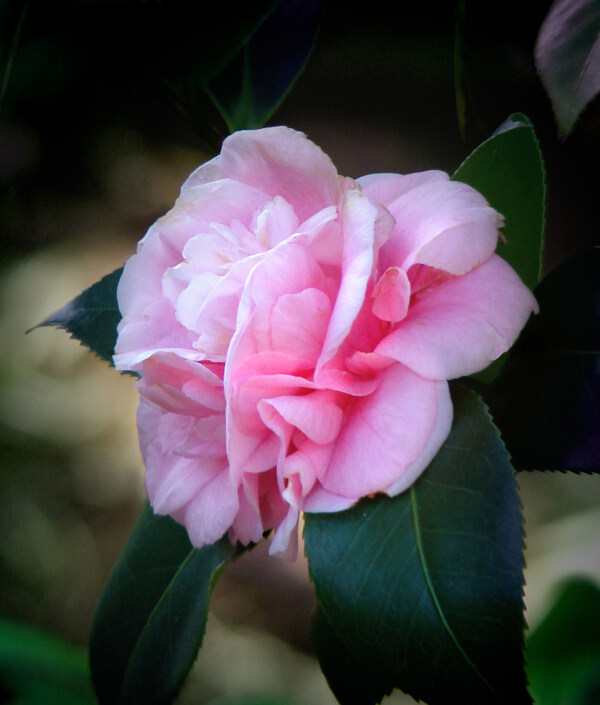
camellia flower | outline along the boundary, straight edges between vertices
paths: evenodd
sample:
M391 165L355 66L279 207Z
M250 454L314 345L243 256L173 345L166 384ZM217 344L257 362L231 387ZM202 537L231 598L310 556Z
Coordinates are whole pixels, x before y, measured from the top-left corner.
M342 511L364 496L382 492L393 497L408 488L426 468L449 433L453 415L447 380L480 371L512 345L537 302L509 265L494 253L502 218L477 191L437 170L407 175L377 174L354 180L339 176L330 159L301 133L282 127L235 133L225 140L220 155L195 170L184 184L174 208L152 226L125 267L117 292L122 318L114 358L116 369L136 371L140 374L138 424L149 498L156 514L168 514L185 525L195 547L216 541L227 531L232 541L257 542L267 530L275 529L270 551L295 553L298 513Z

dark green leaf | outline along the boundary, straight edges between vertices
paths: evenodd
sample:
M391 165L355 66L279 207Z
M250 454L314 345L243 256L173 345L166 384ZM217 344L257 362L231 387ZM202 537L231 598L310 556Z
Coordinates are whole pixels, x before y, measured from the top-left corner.
M535 292L541 311L529 321L517 343L511 351L499 376L483 394L501 431L516 468L530 470L543 469L600 472L600 248L594 248L564 263L544 279Z
M262 24L277 4L279 0L255 0L251 3L246 2L220 3L198 3L191 0L172 0L154 9L155 14L151 15L152 31L156 33L155 38L159 39L159 33L167 29L178 31L178 36L169 46L174 52L168 56L158 55L156 66L162 69L162 74L176 81L180 78L192 81L194 86L206 89L212 80L231 60L242 48ZM200 24L204 30L199 42L198 31Z
M504 233L506 244L499 242L497 253L510 263L527 286L533 289L540 280L544 222L544 201L545 191L543 162L536 137L530 121L523 115L516 114L509 117L491 137L474 150L456 171L452 178L469 184L483 194L491 205L505 217Z
M86 657L83 652L60 640L33 627L4 620L0 620L0 698L4 703L3 695L25 705L91 705L96 702L92 689Z
M432 705L522 704L531 702L526 689L522 650L523 615L522 534L519 499L513 471L497 432L478 396L457 385L454 389L455 420L449 438L426 472L411 489L392 499L383 496L364 500L343 513L306 515L305 545L322 619L316 633L322 666L342 705L372 705L392 684ZM345 664L360 664L361 674L370 674L371 685L357 693L338 684Z
M116 290L122 272L121 268L104 277L87 289L61 309L42 322L38 327L45 326L54 326L65 329L75 338L88 347L97 355L104 360L112 364L112 357L117 336L116 329L121 317L117 302Z
M165 35L169 38L168 51L155 52L153 69L170 90L179 109L186 113L196 132L214 148L219 149L215 132L222 138L226 126L214 124L221 120L207 93L212 80L242 53L249 40L263 23L277 4L278 0L256 0L252 2L202 3L181 0L165 4L156 11L156 17L152 20L150 46L163 46ZM228 89L227 78L222 81L224 89Z
M341 703L371 703L380 702L384 696L390 694L394 687L394 680L385 670L379 671L371 664L367 665L354 657L353 653L338 638L334 629L321 609L317 608L312 625L312 638L321 668L332 691Z
M242 48L223 70L214 77L210 83L209 92L231 131L261 127L284 99L305 64L313 45L325 0L280 0L253 35L249 36Z
M600 2L596 0L559 0L554 3L541 28L536 42L535 53L536 66L552 103L558 126L559 134L564 136L570 133L580 115L586 106L600 91Z
M240 551L224 537L214 544L196 550L191 546L185 529L168 517L159 517L146 505L110 577L94 618L90 643L90 660L94 684L101 704L154 705L170 703L181 687L193 663L203 639L210 595L219 572L229 560Z
M600 699L600 591L596 585L580 577L571 581L563 586L555 603L539 625L530 635L527 641L527 671L531 684L531 690L537 705L597 705Z

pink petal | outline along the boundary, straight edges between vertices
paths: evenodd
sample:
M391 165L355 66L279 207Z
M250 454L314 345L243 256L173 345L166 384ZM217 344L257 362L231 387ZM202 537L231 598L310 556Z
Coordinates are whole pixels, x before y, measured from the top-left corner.
M254 214L272 199L259 188L230 179L221 180L183 189L173 208L156 223L161 223L161 238L177 252L183 252L184 247L193 235L210 231L213 224L230 227L236 220L247 228L251 225ZM183 218L194 218L196 231L190 234L189 229L182 230L180 223Z
M252 230L256 233L256 237L259 243L266 249L272 248L285 240L297 231L299 223L298 218L292 207L285 199L280 196L276 196L273 200L264 207L260 212L256 214L252 226Z
M273 535L269 549L269 555L280 554L288 561L294 561L297 555L298 545L297 529L299 513L297 509L290 507L286 516L276 529Z
M451 405L439 402L443 396L437 387L446 383L436 383L421 377L402 365L394 365L383 373L380 386L372 395L357 399L348 411L341 431L335 444L330 464L320 482L327 491L350 498L357 499L401 482L401 478L425 455L429 457L431 450L429 442L433 433L439 442L438 423L449 431L451 419ZM442 416L446 422L438 421L438 416Z
M314 486L317 476L317 472L311 457L306 452L300 451L296 451L287 457L282 465L282 471L280 474L280 482L283 486L282 495L291 507L302 508L304 496L308 494Z
M448 386L444 383L437 383L436 386L438 411L435 422L428 439L419 456L412 464L408 466L402 476L385 489L385 493L391 496L395 496L412 485L430 464L448 436L451 429L453 417L453 408Z
M300 391L314 389L316 385L311 381L292 374L286 374L275 372L282 368L280 359L288 357L268 353L255 355L264 361L273 360L273 374L251 374L254 360L250 359L248 363L235 372L230 380L229 393L229 408L231 412L233 421L241 428L248 431L255 431L263 425L258 416L257 405L260 400L279 396L292 395Z
M349 332L362 306L373 266L375 230L375 221L378 215L378 209L356 190L347 193L342 216L344 227L343 234L342 277L323 347L323 351L317 366L317 370L332 359Z
M263 533L265 529L260 514L258 499L248 499L247 485L251 480L257 488L260 476L253 474L244 479L238 490L238 497L239 507L229 532L229 536L232 543L239 541L245 545L259 542L262 538ZM251 494L257 494L257 492Z
M356 503L357 498L347 497L330 492L322 487L320 484L316 484L314 488L305 501L303 507L303 511L311 513L330 512L342 511Z
M391 173L378 173L368 175L358 178L357 182L363 192L369 199L386 207L406 193L415 189L424 184L446 182L450 177L444 172L437 169L403 175Z
M281 196L293 207L301 222L326 206L337 204L339 195L339 178L332 162L316 145L308 140L305 135L285 127L273 127L254 131L238 131L229 136L223 143L220 156L220 169L228 177L255 187L272 197Z
M394 217L396 224L393 235L381 249L380 262L382 267L399 266L406 270L415 263L423 264L455 274L463 274L486 260L495 250L498 232L503 220L480 194L469 186L457 181L451 181L444 172L432 171L423 173L361 181L365 194L384 205Z
M306 361L307 366L314 366L321 351L331 312L331 302L328 296L318 289L308 288L296 294L289 294L281 296L272 309L270 320L270 338L271 348L279 352L292 354Z
M222 379L212 370L200 363L183 359L172 353L158 353L144 363L142 377L137 386L142 396L153 401L163 407L166 411L202 416L224 411L225 405Z
M275 470L268 472L244 476L239 495L240 509L232 525L231 537L245 543L261 541L264 530L278 526L285 519L290 506L282 500L278 485Z
M380 278L376 284L371 295L374 300L372 306L372 313L383 321L398 322L405 318L408 311L411 291L409 279L403 269L396 267L389 267Z
M343 411L336 403L334 394L327 390L317 390L308 395L296 396L279 396L269 400L268 404L278 412L285 421L302 432L311 440L319 444L327 444L334 440L338 435L342 421Z
M181 191L206 183L218 181L224 178L220 163L220 156L218 155L196 168L187 178L181 187Z
M213 543L223 536L231 526L238 509L237 489L232 485L227 468L219 473L198 492L185 508L183 522L187 528L191 543L197 547Z
M484 368L513 344L531 313L537 311L537 304L532 294L509 265L498 256L493 255L487 262L463 276L451 278L439 286L426 289L411 307L407 318L377 346L376 352L401 362L419 374L430 379L444 380L472 374Z
M113 358L114 365L117 370L135 370L139 369L143 361L158 352L173 352L186 359L200 359L200 354L192 348L194 335L175 320L174 312L169 302L161 297L156 299L153 304L148 306L141 317L125 316L118 325L118 337Z
M171 514L183 507L200 489L227 466L224 432L224 416L197 419L164 412L142 398L138 410L138 425L140 433L140 443L146 468L146 484L148 496L157 514Z

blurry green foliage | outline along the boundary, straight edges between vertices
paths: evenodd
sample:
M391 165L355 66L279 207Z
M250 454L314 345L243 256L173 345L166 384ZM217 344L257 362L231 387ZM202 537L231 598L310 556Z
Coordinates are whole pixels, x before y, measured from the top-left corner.
M96 701L92 690L86 656L84 652L74 648L60 640L32 627L6 620L0 620L0 698L3 703L19 705L93 705Z
M555 601L542 621L530 634L527 641L527 672L536 705L596 705L600 700L600 590L598 586L585 578L575 578L561 585Z

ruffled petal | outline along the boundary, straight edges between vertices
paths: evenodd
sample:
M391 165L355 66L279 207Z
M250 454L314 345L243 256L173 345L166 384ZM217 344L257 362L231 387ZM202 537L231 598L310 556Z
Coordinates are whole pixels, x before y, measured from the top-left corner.
M531 313L537 311L537 304L532 294L509 265L495 254L487 262L463 276L451 278L437 287L431 287L423 291L423 296L413 303L406 319L376 347L376 352L401 362L419 374L430 379L447 380L475 373L486 367L513 344Z
M187 528L191 543L197 547L215 542L225 534L232 524L238 510L238 503L237 490L232 484L227 469L224 469L201 489L186 506L183 517L183 522Z
M340 192L340 180L336 170L329 157L303 134L285 127L273 127L260 130L235 132L224 141L221 150L219 167L227 177L253 186L273 197L280 196L290 203L299 219L303 221L324 207L337 204Z
M448 384L443 382L437 382L436 387L437 416L433 427L426 443L417 459L409 465L401 476L383 491L390 496L395 496L412 485L420 475L424 472L440 449L450 432L453 418L453 409Z
M308 438L316 443L324 445L333 441L339 433L343 416L343 412L336 402L334 394L328 390L317 390L307 395L297 396L279 396L272 399L267 403L274 408L288 424L302 432Z
M368 283L372 273L374 257L375 223L379 212L377 208L357 190L347 193L342 215L344 223L344 237L341 256L341 281L323 346L323 351L317 366L317 375L320 368L332 359L351 329L363 305Z
M332 493L355 499L380 491L399 482L411 466L415 465L424 454L430 456L429 440L437 427L439 415L444 415L449 432L452 410L439 404L439 384L421 377L402 365L395 365L384 371L379 387L372 395L357 399L347 412L342 429L335 444L330 463L321 481L324 488Z
M225 443L224 415L200 419L164 412L154 405L142 399L138 409L138 422L140 430L140 444L146 469L146 485L150 501L157 514L174 514L187 504L197 493L219 473L228 468Z
M406 271L414 264L424 264L457 275L464 274L488 259L495 250L499 228L503 221L500 215L492 209L482 195L466 184L450 180L444 172L431 171L404 176L391 176L363 181L365 194L385 205L397 223L392 236L381 249L380 262L383 267L400 266Z

